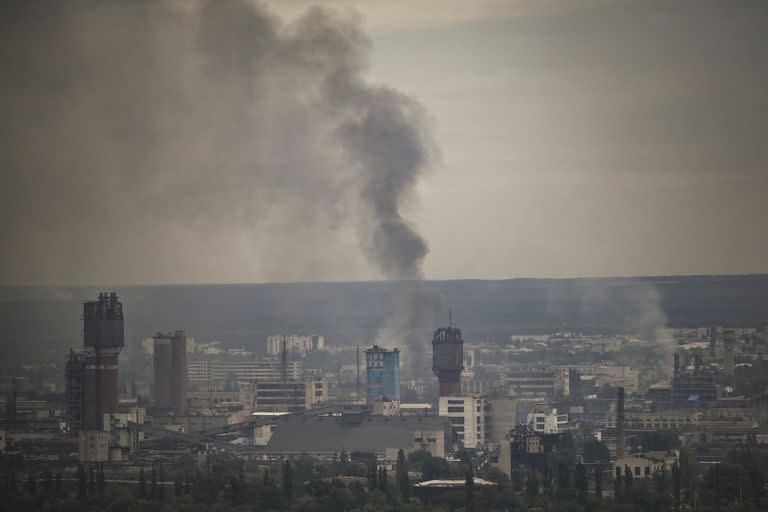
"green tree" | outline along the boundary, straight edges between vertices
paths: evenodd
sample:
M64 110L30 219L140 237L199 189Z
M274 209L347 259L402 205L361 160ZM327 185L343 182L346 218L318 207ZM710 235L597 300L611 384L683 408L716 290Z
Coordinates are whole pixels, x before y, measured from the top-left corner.
M543 473L543 481L544 493L551 496L553 488L553 476L552 471L547 463L545 462Z
M473 468L470 463L466 472L465 487L465 512L474 512L474 481Z
M625 464L624 475L624 484L625 492L629 492L631 490L633 481L633 477L632 472L629 466Z
M606 462L610 460L610 452L606 444L594 438L591 438L584 442L583 452L583 459L585 463L589 463Z
M673 499L673 510L677 512L680 510L681 498L680 500L681 478L681 473L680 468L677 462L675 462L672 467Z
M378 489L386 495L388 495L388 481L387 472L386 468L382 467L379 469L378 480Z
M406 503L410 497L410 483L408 475L408 470L404 450L400 449L398 453L396 465L396 482L401 499Z
M600 464L596 464L594 467L595 494L598 498L602 498L603 488L603 466Z
M93 467L92 466L89 468L88 485L88 494L91 496L95 496L96 484Z
M142 468L140 469L139 480L139 494L141 498L145 498L146 496L146 483L144 469Z
M283 482L282 488L283 496L286 501L290 501L292 499L294 492L294 471L292 466L289 461L285 461L283 467L282 484Z
M423 478L426 480L431 480L445 478L451 476L451 467L447 460L443 458L430 456L423 460L422 471Z
M558 469L559 489L564 490L569 487L569 470L568 465L564 463L559 463Z
M368 463L368 470L367 474L368 478L368 488L369 492L373 492L377 487L377 465L376 461L375 456L371 456Z
M576 465L575 478L575 483L576 487L582 495L586 495L588 488L588 477L585 468L583 464L580 463Z
M536 474L534 470L530 468L528 475L526 486L526 493L528 497L536 497L539 493L539 488L538 483L536 479Z

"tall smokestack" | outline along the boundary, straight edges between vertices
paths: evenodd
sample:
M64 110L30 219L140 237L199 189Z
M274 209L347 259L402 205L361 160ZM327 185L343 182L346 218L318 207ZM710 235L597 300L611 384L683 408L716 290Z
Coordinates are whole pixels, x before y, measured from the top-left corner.
M85 354L84 391L84 415L82 429L87 430L103 430L104 414L118 412L118 356L124 344L124 321L122 303L118 301L117 293L111 293L100 293L97 301L85 302L83 306L83 337Z
M619 458L625 456L625 425L624 402L624 387L619 387L617 391L616 429L616 457Z
M439 383L439 396L461 396L461 373L463 369L463 341L461 330L457 328L449 327L437 329L434 333L432 344L433 348L433 371L437 375Z

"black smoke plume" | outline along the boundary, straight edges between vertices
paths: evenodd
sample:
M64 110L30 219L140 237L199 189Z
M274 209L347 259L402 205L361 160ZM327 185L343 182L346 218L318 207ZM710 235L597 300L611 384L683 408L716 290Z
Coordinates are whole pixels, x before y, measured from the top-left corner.
M404 215L418 179L431 167L435 156L426 114L415 100L387 86L369 84L365 77L371 46L355 16L313 7L296 21L284 22L260 5L239 0L192 2L74 1L60 2L10 1L0 6L0 89L0 152L1 284L27 284L184 281L197 274L227 275L218 263L222 251L243 250L264 280L311 280L343 277L348 255L333 242L349 233L384 278L407 282L396 326L406 328L425 322L421 298L422 263L429 248Z

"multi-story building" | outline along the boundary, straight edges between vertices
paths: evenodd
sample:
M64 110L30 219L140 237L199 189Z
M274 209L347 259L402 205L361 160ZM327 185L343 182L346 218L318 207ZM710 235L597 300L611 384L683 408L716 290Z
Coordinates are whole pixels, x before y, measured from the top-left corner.
M280 335L275 335L267 337L267 353L270 355L277 355L282 352L283 342L285 338L285 346L286 352L292 352L304 354L311 351L318 350L324 350L325 344L324 336L314 335L305 336L299 335L284 336Z
M193 384L201 384L216 381L237 381L244 385L253 380L281 380L283 376L283 369L280 361L258 361L193 359L187 362L189 382ZM302 373L302 366L300 361L291 361L286 363L285 370L285 380L300 380Z
M300 412L311 408L328 400L328 386L326 378L312 378L314 379L284 381L280 380L254 380L249 384L246 402L246 406L255 411Z
M472 396L444 396L439 398L438 416L448 418L459 440L463 442L465 448L475 448L480 444L485 444L489 441L490 417L491 413L489 403L483 398Z
M400 386L399 353L398 349L387 349L374 345L373 347L365 351L366 363L366 403L371 406L378 398L385 397L394 400L400 400Z
M679 408L677 409L666 409L653 412L648 411L644 412L625 412L625 420L626 428L630 429L649 430L677 430L688 428L701 422L703 416L702 413L694 409L686 408ZM606 418L606 427L616 427L616 418L615 411L610 411Z
M188 370L186 349L187 345L187 339L184 331L178 330L170 334L157 333L154 338L153 356L154 376L154 392L155 406L160 409L164 409L177 416L184 416L188 413L187 398Z
M509 371L506 378L506 384L510 392L517 396L524 397L558 398L570 395L569 384L569 374L567 370L561 369L515 369Z
M535 409L528 413L527 418L527 423L532 427L534 431L549 434L556 433L566 429L568 422L568 413L558 413L557 409L545 407L534 407Z

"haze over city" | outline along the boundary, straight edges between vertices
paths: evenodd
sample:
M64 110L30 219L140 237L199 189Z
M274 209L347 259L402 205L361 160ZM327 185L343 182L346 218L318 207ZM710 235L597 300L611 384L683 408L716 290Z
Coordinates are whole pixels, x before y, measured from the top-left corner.
M768 499L768 242L767 237L768 4L762 1L484 0L287 0L9 1L0 9L0 510L371 512L579 511L740 512L763 510Z
M382 85L397 91L419 112L418 134L426 152L397 192L404 220L425 240L423 275L433 279L765 273L768 250L760 221L768 216L762 196L766 186L764 133L766 120L765 12L761 2L739 2L737 6L695 1L637 3L563 0L540 2L421 3L416 10L404 2L319 2L335 13L321 22L306 13L311 2L282 1L260 7L277 39L271 43L250 35L234 4L207 18L189 4L31 6L14 1L3 7L4 128L2 207L4 246L0 282L10 285L251 282L379 279L388 277L370 256L371 232L359 220L369 214L353 160L341 158L323 128L338 114L318 111L324 100L313 95L322 77L296 54L272 55L269 65L286 72L264 74L248 49L298 43L296 19L342 30L346 47L326 56L356 67L354 76L372 90ZM239 19L223 37L217 31L228 15ZM309 99L299 110L292 98L303 96Z

